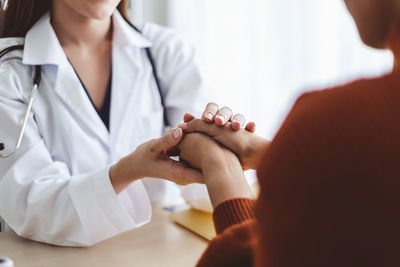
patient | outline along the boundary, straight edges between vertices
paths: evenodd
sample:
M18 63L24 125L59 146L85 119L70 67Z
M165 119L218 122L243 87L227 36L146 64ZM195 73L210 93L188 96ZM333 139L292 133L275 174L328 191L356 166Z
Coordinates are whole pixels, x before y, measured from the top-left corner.
M181 126L188 133L179 146L181 158L202 170L214 209L214 219L218 235L211 243L200 260L197 266L308 266L400 266L400 71L397 67L400 57L400 0L346 0L347 5L356 22L363 41L370 46L377 48L391 48L395 57L395 67L393 73L376 79L360 80L341 87L306 94L299 98L271 144L247 130L232 131L229 125L222 127L199 120L193 120ZM260 198L255 202L241 170L257 166L261 188Z

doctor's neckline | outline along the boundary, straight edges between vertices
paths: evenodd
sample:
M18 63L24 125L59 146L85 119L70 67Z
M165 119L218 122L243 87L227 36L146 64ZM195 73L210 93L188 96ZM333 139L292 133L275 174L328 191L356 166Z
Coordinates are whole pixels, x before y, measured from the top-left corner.
M109 130L111 100L112 82L112 68L110 71L109 80L107 85L105 97L104 96L103 104L100 110L98 109L97 108L85 85L74 67L70 60L68 59L69 62L74 71L84 90L93 107L108 130Z

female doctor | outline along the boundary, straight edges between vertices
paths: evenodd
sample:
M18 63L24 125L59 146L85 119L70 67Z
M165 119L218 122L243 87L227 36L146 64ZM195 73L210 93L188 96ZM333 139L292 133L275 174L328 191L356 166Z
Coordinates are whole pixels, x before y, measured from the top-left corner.
M5 10L5 18L0 50L17 45L24 45L22 50L13 50L1 57L0 74L0 155L13 154L0 159L0 215L17 234L37 241L66 246L87 246L139 226L149 221L151 217L151 198L160 198L168 188L160 181L152 181L145 187L141 180L145 177L157 177L183 185L193 183L202 183L202 173L166 157L164 152L182 139L182 129L175 128L161 138L163 127L163 100L167 118L171 123L178 124L185 112L199 113L198 108L205 106L208 95L192 50L173 32L155 25L147 25L139 32L126 22L128 0L9 0ZM36 66L40 66L40 82L33 106L28 118L21 146L14 152L23 119L28 106L34 80L39 70ZM229 109L219 111L227 121L231 116ZM147 48L151 48L151 56L147 52ZM161 92L157 90L158 81Z

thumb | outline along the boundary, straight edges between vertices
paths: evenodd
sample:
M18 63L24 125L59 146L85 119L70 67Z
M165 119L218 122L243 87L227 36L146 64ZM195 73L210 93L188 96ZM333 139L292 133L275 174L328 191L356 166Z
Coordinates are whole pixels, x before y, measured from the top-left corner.
M172 130L159 139L156 139L156 141L153 146L153 152L160 153L169 148L177 145L182 140L183 134L183 130L179 128L177 128Z

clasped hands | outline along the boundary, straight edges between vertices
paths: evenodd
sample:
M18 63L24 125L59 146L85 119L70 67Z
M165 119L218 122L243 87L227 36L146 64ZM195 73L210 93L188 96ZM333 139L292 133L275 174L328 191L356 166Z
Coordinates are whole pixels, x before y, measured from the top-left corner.
M211 201L214 207L226 200L234 198L253 198L252 193L242 170L255 169L258 163L261 154L267 145L268 141L254 134L255 128L255 124L251 122L245 126L245 117L239 114L234 115L230 109L226 107L219 109L215 103L209 103L206 108L201 119L195 119L191 114L186 114L184 118L185 123L172 130L182 137L177 145L166 150L167 155L175 155L179 154L180 161L196 169L201 170L203 181L207 186Z
M195 119L190 113L184 116L184 123L177 126L161 138L151 140L138 146L134 152L122 159L110 168L110 181L117 195L134 181L147 177L154 177L169 180L180 185L185 185L193 183L206 183L213 207L226 200L233 198L249 198L253 197L242 170L255 169L257 165L262 152L269 142L254 134L256 124L252 123L245 124L245 117L239 114L233 115L232 110L226 107L220 109L216 103L208 103L201 119ZM179 162L170 158L179 154Z

